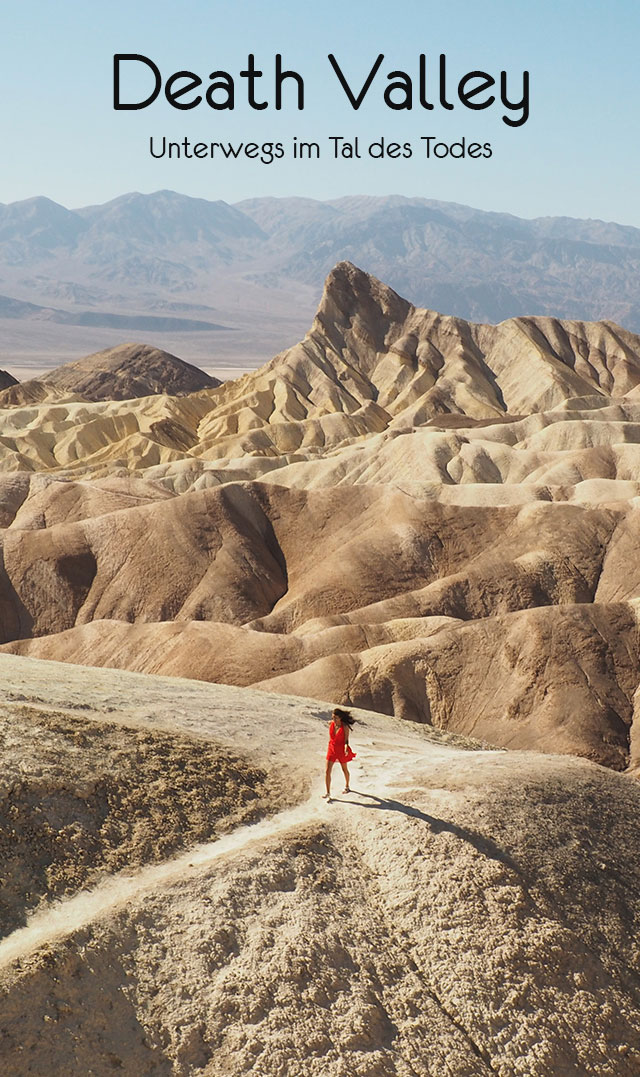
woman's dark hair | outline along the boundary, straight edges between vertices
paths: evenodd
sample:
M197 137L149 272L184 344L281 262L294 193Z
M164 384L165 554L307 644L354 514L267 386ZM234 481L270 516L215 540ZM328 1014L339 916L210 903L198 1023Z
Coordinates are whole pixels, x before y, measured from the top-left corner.
M341 720L343 724L347 725L349 729L352 729L355 723L355 720L349 712L339 708L334 708L332 713L336 716Z

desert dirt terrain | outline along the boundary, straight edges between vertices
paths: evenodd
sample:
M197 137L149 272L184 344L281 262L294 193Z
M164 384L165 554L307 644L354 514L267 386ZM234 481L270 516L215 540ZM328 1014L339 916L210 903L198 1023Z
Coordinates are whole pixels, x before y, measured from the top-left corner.
M188 382L136 399L84 399L102 392L104 374L117 398L136 384L158 385L159 353L130 345L71 364L37 384L12 386L0 394L0 647L7 653L203 680L341 702L475 737L506 748L575 753L619 771L639 772L637 729L640 476L640 338L614 324L525 317L483 326L417 308L350 263L340 263L329 275L315 319L304 339L254 373L185 395ZM176 358L170 377L187 375Z
M640 785L640 569L640 338L614 324L525 317L485 326L419 309L349 262L330 272L316 316L303 341L239 379L213 384L178 358L138 343L118 346L0 391L0 1071L8 1076L234 1077L634 1077L640 1070ZM334 771L331 802L321 799L328 720L335 703L355 708L351 792Z
M0 1047L3 1075L128 1074L368 1077L606 1075L632 1077L640 1064L640 864L637 853L640 794L637 782L575 757L492 750L486 745L372 712L356 711L351 793L334 777L335 800L328 804L320 797L329 708L312 700L198 682L1 656L3 776L0 806L12 854L12 893L4 898L0 955Z

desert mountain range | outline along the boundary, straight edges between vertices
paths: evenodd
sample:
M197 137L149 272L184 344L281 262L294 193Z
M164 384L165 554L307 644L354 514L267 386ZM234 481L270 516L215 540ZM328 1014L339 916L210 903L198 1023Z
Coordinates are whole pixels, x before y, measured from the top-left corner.
M351 197L325 202L301 198L257 198L232 205L161 191L146 195L131 192L105 204L70 210L42 197L0 206L0 366L44 368L134 338L160 347L208 369L226 366L256 367L304 334L317 306L325 276L339 260L349 259L380 278L415 304L475 321L496 322L515 316L540 315L589 320L609 318L640 332L640 230L602 221L561 218L524 219L426 199L398 197Z
M636 552L639 513L640 339L612 322L590 323L531 317L482 326L417 308L350 263L339 263L329 275L315 319L305 339L252 374L183 396L159 394L134 400L78 400L72 367L34 402L16 402L0 411L0 494L3 560L0 581L2 651L21 655L191 678L341 702L511 748L578 754L617 770L638 773L638 607L640 583ZM74 375L87 378L87 362Z

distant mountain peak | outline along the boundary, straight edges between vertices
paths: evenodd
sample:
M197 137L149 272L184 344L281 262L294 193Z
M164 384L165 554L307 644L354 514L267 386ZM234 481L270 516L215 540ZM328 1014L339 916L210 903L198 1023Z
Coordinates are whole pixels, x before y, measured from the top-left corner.
M43 376L41 381L56 388L78 393L89 400L128 399L162 393L173 395L184 395L207 388L215 388L221 384L219 380L211 377L202 370L169 353L145 344L127 343L85 357L75 362L66 364Z
M327 276L313 328L320 328L330 334L335 327L340 328L352 323L355 318L384 332L390 323L402 323L414 308L411 303L401 297L390 287L352 263L346 260L338 263Z
M315 329L356 327L355 332L386 340L385 323L401 324L411 304L476 324L499 323L516 316L556 316L570 320L606 320L640 331L640 229L616 224L559 217L530 220L445 202L397 196L352 196L325 202L304 198L256 198L232 204L160 189L152 193L130 192L109 202L70 211L43 197L0 206L0 261L1 319L11 317L12 357L33 352L34 320L47 320L46 352L57 356L90 352L115 342L110 329L163 335L154 340L196 362L223 344L226 357L245 367L258 365L305 334L316 313ZM202 336L228 326L239 331L216 342ZM180 325L155 317L161 311L184 315ZM189 331L189 339L178 344L173 333Z

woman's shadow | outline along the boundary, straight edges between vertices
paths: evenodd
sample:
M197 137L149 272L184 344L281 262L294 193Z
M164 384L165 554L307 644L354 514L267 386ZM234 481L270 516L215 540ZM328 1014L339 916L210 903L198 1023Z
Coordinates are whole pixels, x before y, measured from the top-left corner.
M393 811L427 822L434 834L448 832L473 846L481 855L499 862L517 874L520 880L524 885L524 876L522 870L516 862L490 838L480 833L469 830L454 823L439 819L415 807L393 799L380 797L351 788L350 792L369 802L362 803L357 801L341 800L342 803L369 809Z

